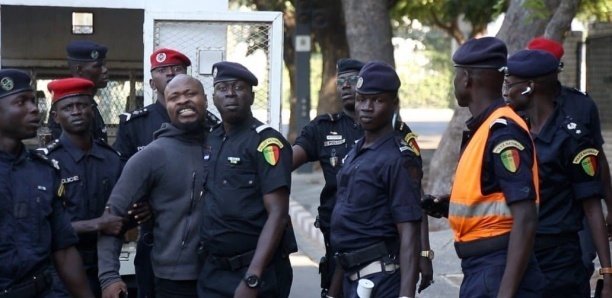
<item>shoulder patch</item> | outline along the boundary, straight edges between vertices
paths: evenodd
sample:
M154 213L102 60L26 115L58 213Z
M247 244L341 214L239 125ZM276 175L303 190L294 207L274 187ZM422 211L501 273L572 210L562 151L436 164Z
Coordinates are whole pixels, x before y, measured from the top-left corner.
M590 176L594 176L597 172L598 163L597 162L597 156L599 151L593 148L589 148L581 151L574 157L573 162L575 164L580 164L583 170L586 174Z
M131 112L125 113L120 114L120 120L122 120L122 122L127 122L136 118L144 116L148 114L148 110L145 106L145 108L138 109Z
M517 140L511 139L512 140L508 140L501 142L493 148L492 152L498 154L502 152L504 150L508 148L515 148L519 150L520 151L524 150L524 146L519 142Z
M403 140L410 149L415 155L420 156L420 148L417 142L416 141L417 136L415 133L409 132L403 138ZM401 148L400 146L400 152L404 150L401 150L402 146Z
M263 140L258 146L257 150L262 153L264 158L269 165L275 166L280 159L280 149L282 149L284 145L279 139L272 137Z

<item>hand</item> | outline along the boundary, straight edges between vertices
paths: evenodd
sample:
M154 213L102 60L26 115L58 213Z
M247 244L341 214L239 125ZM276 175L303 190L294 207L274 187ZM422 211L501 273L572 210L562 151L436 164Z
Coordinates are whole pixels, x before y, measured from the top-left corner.
M605 274L603 279L604 279L603 287L600 298L601 297L612 297L612 275L608 274Z
M436 197L431 195L424 195L421 201L421 206L426 212L430 216L437 218L448 217L448 212L450 197L450 195L445 195Z
M418 293L427 288L432 284L433 284L433 272L432 261L428 258L423 257L419 257L419 269L421 277L418 289Z
M236 289L234 294L234 298L250 298L248 297L256 298L259 291L255 288L250 288L246 285L244 281L241 281Z
M103 214L97 220L98 230L105 234L110 235L117 235L121 232L123 225L123 218L118 216L112 215L110 212L110 207L107 206Z
M128 215L130 215L131 219L138 223L139 225L145 222L146 222L152 218L152 214L149 203L145 201L141 202L140 202L133 204L132 208L128 211Z
M126 296L128 292L126 284L122 281L120 280L116 282L111 284L102 290L102 298L118 298L122 297L120 293L124 293Z

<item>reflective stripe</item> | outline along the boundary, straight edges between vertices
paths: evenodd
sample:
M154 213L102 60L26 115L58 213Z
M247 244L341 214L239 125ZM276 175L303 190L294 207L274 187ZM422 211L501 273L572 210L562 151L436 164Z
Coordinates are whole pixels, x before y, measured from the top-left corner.
M449 216L464 217L477 217L494 216L511 217L511 212L505 201L482 202L475 204L471 205L467 205L455 203L451 200L449 208Z

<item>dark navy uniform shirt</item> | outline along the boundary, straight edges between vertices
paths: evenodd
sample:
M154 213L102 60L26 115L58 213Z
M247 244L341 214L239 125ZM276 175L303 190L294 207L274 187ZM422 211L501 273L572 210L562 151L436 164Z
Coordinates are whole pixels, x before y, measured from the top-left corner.
M94 140L91 148L87 153L76 146L63 134L46 147L38 150L43 152L51 158L58 160L62 166L60 171L61 179L65 189L65 205L71 221L89 220L101 216L104 211L107 201L113 188L121 173L122 163L118 153L101 140ZM96 251L97 233L79 234L80 241L78 246L79 250Z
M100 139L104 141L104 142L108 142L107 128L103 118L98 108L98 105L93 98L92 101L92 107L94 115L93 122L91 126L92 136L93 134L94 139ZM48 126L52 133L52 137L55 139L59 138L62 132L61 126L54 121L53 117L49 116L48 121Z
M320 115L314 119L306 126L302 129L301 134L295 141L295 145L302 147L306 153L309 162L319 161L324 174L325 184L320 196L320 204L319 211L321 228L329 228L331 214L336 201L336 193L337 185L336 176L342 165L342 162L347 153L353 148L356 141L363 136L363 129L350 117L341 111L341 113ZM409 135L411 131L408 126L403 123L398 121L395 128L404 136Z
M202 220L201 237L206 249L210 254L218 256L232 256L254 250L268 215L263 202L263 195L284 187L291 188L292 151L290 145L279 132L270 128L261 130L262 123L255 118L251 118L243 125L226 134L222 125L218 126L207 138L209 148L205 148L204 159L206 173L205 185L204 216Z
M136 110L129 113L122 113L120 116L120 122L115 143L113 145L114 149L121 153L122 159L126 160L139 151L154 140L154 132L160 129L162 123L169 123L170 121L166 108L157 101L156 102L141 109ZM209 127L214 127L221 121L215 116L208 111L207 118L207 123Z
M51 252L74 245L78 240L62 206L60 197L62 190L59 179L57 161L53 161L38 153L24 150L16 157L0 151L0 290L7 289L41 268L46 263L50 263L50 256Z
M510 119L501 119L494 122L494 124L487 123L483 123L495 110L506 105L501 98L492 104L480 114L469 119L466 123L468 130L464 132L461 148L462 152L467 145L473 133L482 125L492 125L485 150L486 154L483 158L483 165L481 181L483 195L487 195L495 192L502 192L508 204L519 201L526 200L535 200L536 196L535 188L532 177L533 157L533 144L528 132L524 130L516 123ZM514 172L508 170L501 157L501 153L506 149L510 149L515 150L518 154L518 166Z
M556 99L558 105L561 106L564 113L571 116L573 120L584 125L588 129L593 140L598 147L602 147L604 140L602 136L598 109L593 99L586 94L576 89L558 85L561 89L559 96Z
M583 216L582 199L602 198L602 190L597 162L599 150L586 127L574 120L561 109L556 108L554 113L538 135L533 136L537 154L540 177L540 201L538 234L553 234L577 232L582 228L582 220Z
M396 241L400 238L395 224L412 221L420 221L422 212L420 207L422 167L420 159L409 145L396 132L392 132L378 140L368 148L362 148L364 139L360 139L353 149L347 155L337 177L338 183L337 201L331 219L331 245L335 251L348 252L367 247L383 241Z

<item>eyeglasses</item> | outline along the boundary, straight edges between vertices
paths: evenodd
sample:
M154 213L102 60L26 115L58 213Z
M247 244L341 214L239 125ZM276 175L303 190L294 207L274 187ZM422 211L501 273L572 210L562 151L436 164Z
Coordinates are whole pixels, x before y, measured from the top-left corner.
M164 66L156 68L153 71L159 74L165 74L170 72L177 73L184 73L186 72L186 68L182 65L172 65L168 66Z
M359 78L357 75L350 75L352 76L344 77L338 77L337 80L337 85L342 86L347 82L351 85L355 85L357 82Z
M503 86L508 89L509 89L519 84L526 83L526 82L530 82L530 80L522 80L524 81L512 82L514 83L509 83L506 81L505 80Z

